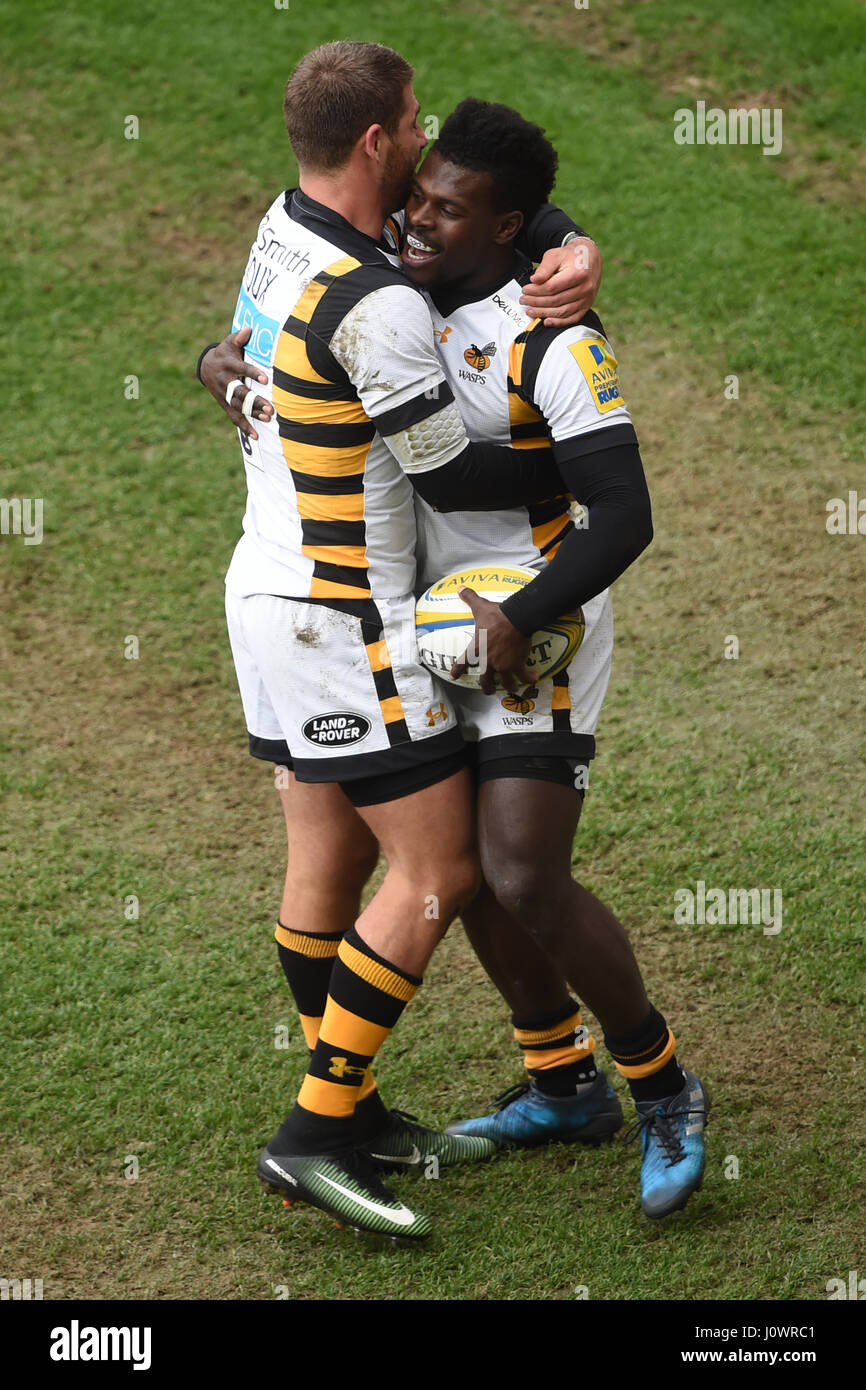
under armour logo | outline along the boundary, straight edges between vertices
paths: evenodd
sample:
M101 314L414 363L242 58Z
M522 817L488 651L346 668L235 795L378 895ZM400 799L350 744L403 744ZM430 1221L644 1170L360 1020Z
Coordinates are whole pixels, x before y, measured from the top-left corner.
M329 1074L342 1079L345 1075L355 1075L363 1077L367 1068L349 1065L347 1057L331 1057L330 1060L332 1064L329 1068Z

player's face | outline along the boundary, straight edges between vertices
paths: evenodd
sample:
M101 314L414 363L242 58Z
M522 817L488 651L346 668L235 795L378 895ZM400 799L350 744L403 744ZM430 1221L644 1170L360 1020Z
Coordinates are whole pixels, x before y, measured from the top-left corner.
M490 254L493 247L500 248L514 237L503 233L503 214L492 207L492 178L490 174L453 165L442 159L434 149L415 176L406 207L406 243L402 257L404 267L415 284L425 287L461 282L483 284L491 278Z
M384 199L389 212L396 211L404 206L408 197L415 168L428 139L418 124L419 105L410 83L404 92L404 111L395 137L388 137L389 143L386 153L383 171Z

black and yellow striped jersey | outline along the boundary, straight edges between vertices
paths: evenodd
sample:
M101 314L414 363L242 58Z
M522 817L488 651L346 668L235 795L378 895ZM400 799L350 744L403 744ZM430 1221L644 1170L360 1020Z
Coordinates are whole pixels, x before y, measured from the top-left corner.
M597 446L597 430L619 427L624 437L634 438L630 417L621 397L615 358L598 316L591 312L575 327L552 329L529 317L519 302L523 281L532 268L519 257L514 279L452 297L447 288L425 295L430 309L439 359L452 390L469 438L525 449L550 449L551 442L587 436L587 449ZM562 497L508 510L438 513L416 496L419 540L419 590L456 569L479 562L500 563L504 560L533 568L551 557L573 524L568 499Z
M407 474L436 468L462 453L468 441L436 355L428 305L377 243L333 211L296 190L279 195L263 219L251 249L232 328L251 327L246 357L267 373L268 384L255 390L272 401L276 412L268 425L258 424L258 441L242 436L248 493L243 530L225 581L236 594L264 593L327 600L394 598L412 592L415 576L415 498Z

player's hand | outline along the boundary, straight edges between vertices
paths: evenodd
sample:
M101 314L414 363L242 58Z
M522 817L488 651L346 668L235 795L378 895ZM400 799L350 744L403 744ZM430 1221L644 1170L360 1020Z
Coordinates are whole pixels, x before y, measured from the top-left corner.
M459 597L471 608L476 626L476 634L462 658L454 663L450 672L452 680L464 675L470 664L475 665L480 661L480 687L485 694L495 694L497 674L504 687L511 692L532 684L536 678L525 666L530 653L530 639L518 630L503 613L500 605L483 598L469 587L459 590Z
M254 440L259 437L250 419L242 413L242 407L249 390L244 384L238 385L233 392L230 405L226 400L226 391L231 381L249 379L265 383L269 380L264 373L244 358L243 349L251 334L250 326L231 334L206 354L201 363L200 372L202 381L239 429ZM273 414L273 406L261 396L256 396L251 412L255 420L268 421Z
M543 319L546 326L561 327L576 323L585 315L596 299L602 276L602 259L600 250L592 240L583 236L565 246L548 250L526 286L520 301L531 316Z

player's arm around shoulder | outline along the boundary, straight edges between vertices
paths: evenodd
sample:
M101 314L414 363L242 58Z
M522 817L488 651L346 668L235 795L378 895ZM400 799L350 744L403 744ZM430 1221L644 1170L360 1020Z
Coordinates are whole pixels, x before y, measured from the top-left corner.
M520 302L532 317L542 319L545 326L556 327L574 325L593 307L600 287L603 265L601 251L590 238L584 236L575 239L567 245L547 250L524 288Z

